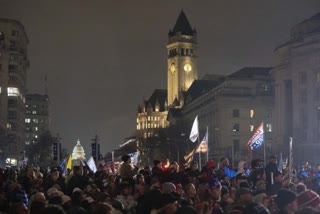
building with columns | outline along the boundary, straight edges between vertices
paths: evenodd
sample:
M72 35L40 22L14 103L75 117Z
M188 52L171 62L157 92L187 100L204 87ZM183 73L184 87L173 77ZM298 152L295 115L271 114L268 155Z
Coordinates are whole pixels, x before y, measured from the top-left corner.
M320 12L310 18L292 27L289 40L275 49L276 64L272 72L275 82L275 125L274 123L275 137L274 142L278 147L279 150L288 152L289 148L289 137L293 137L294 159L297 164L303 161L309 161L318 164L319 162L318 155L320 151L320 144L319 140L320 136L320 62Z
M21 159L24 148L25 136L25 102L26 90L27 68L29 67L29 63L27 53L28 38L23 25L19 21L7 19L0 19L0 137L2 149L7 158L16 159ZM3 137L4 134L7 137Z

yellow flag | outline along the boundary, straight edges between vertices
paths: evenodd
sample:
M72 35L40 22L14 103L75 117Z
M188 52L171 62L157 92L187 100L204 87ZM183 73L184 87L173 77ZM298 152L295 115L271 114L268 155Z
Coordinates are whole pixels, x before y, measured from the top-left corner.
M69 158L68 157L67 165L67 169L70 169L71 171L72 167L72 161L71 154Z

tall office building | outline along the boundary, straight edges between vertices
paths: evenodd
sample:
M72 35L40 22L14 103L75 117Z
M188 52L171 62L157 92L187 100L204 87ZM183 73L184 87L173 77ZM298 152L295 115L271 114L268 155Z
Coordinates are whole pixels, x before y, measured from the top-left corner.
M20 159L24 146L25 128L24 124L25 108L26 80L27 70L29 63L27 56L27 49L28 39L23 25L19 21L6 19L0 19L0 133L2 142L1 143L1 148L6 156L5 158ZM4 137L4 132L6 137Z
M25 144L28 145L38 142L41 135L45 133L45 132L49 130L50 117L49 112L49 99L47 95L33 94L27 94L26 99L25 125Z
M293 136L293 141L295 164L298 164L303 161L309 161L318 164L318 155L320 151L320 144L319 140L320 134L320 45L320 12L310 18L294 26L291 30L290 39L282 45L276 48L275 52L276 58L276 64L273 70L273 74L275 81L275 129L275 145L278 145L280 150L288 152L289 148L289 138Z

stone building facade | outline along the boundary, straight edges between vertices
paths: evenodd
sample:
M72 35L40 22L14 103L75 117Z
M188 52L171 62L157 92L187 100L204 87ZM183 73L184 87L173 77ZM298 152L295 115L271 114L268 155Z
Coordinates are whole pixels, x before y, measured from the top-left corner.
M293 137L294 157L296 165L304 161L308 161L319 164L318 155L320 151L320 144L319 140L320 134L320 45L320 12L310 18L292 27L289 41L280 46L275 49L276 64L273 70L273 76L275 80L275 136L275 145L278 145L280 151L288 152L289 148L289 137Z

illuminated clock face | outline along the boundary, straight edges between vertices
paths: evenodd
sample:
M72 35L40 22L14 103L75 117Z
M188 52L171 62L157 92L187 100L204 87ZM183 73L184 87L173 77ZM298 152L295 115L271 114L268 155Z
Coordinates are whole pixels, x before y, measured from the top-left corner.
M192 66L189 64L187 62L184 66L184 69L186 72L190 72L192 70Z
M171 63L170 68L169 68L172 74L173 73L175 72L175 64L173 63Z

